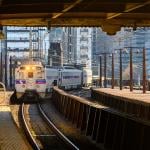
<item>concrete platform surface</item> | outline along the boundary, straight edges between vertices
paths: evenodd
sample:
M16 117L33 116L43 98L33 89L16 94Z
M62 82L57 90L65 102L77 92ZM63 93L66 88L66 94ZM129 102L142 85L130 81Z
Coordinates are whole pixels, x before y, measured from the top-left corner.
M0 150L30 150L32 149L29 145L28 143L25 143L24 138L21 134L20 132L15 125L15 124L12 118L10 108L9 106L0 106Z
M13 93L13 91L6 91L6 93L2 91L0 91L0 105L9 105L9 101L11 96Z
M144 95L141 90L133 90L131 93L129 89L125 89L121 90L117 89L105 88L98 88L93 90L104 94L105 94L105 93L116 97L120 97L125 100L129 101L133 101L133 99L135 103L139 103L144 104L149 106L150 104L150 91L147 91Z

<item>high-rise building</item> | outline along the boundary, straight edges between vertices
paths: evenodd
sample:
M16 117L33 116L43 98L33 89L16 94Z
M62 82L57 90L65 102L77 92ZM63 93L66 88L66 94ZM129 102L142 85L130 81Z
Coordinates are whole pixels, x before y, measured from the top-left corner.
M92 28L81 28L68 27L64 28L51 28L50 33L49 39L50 41L50 45L55 42L56 43L60 43L62 50L61 56L59 56L63 58L63 64L74 65L80 65L85 66L91 68L91 36ZM49 50L52 51L52 49ZM54 49L53 51L55 51Z
M76 59L76 63L87 67L90 68L91 68L91 64L92 58L91 54L92 52L92 39L91 41L92 35L92 28L77 28L77 45L76 54L77 58Z
M114 47L117 49L122 49L122 53L123 71L123 80L129 80L130 76L130 52L131 48L132 50L133 56L132 54L133 62L133 77L134 83L140 83L140 80L142 80L143 66L142 67L143 61L143 48L147 49L146 50L146 63L147 79L150 79L150 65L149 67L150 61L149 57L150 55L150 28L149 28L141 27L143 28L138 28L135 30L134 30L131 28L122 28L122 30L113 38L116 40L116 44L114 44ZM119 62L116 65L118 69L116 72L119 72ZM119 54L118 52L118 56L119 58Z
M9 85L9 79L8 81L10 74L10 55L13 64L14 62L13 60L25 59L31 57L34 59L39 59L43 61L45 64L45 57L49 46L47 45L49 44L47 38L47 29L43 27L14 27L6 26L8 27L4 27L5 38L3 41L1 45L1 49L3 57L3 65L5 69L3 73L3 81L5 82L6 86Z
M43 58L45 55L46 50L48 47L48 46L45 40L45 36L47 32L46 28L40 27L6 27L5 30L5 34L7 39L5 48L10 55L13 55L16 51L15 56L19 57L23 57L24 58L29 57L29 53L31 49L32 51L32 57L35 58Z
M76 52L76 29L74 28L69 27L63 28L53 28L55 27L51 28L51 29L49 33L49 39L50 47L53 47L50 45L56 43L58 44L59 42L60 46L62 52L60 54L62 55L58 57L62 57L62 59L60 60L64 61L60 63L64 64L68 64L71 65L75 64L76 55L75 50ZM51 53L50 51L54 51L52 53L55 53L55 49L53 49L49 48L49 52ZM54 57L56 58L55 55ZM51 57L53 57L52 55ZM53 60L55 60L54 58Z
M110 56L113 51L113 41L111 36L109 36L104 32L103 32L101 28L92 28L92 67L93 75L99 75L99 67L100 63L99 58L100 60L100 54L102 57L102 72L104 72L104 54L106 54L107 68L107 76L110 76L111 69L110 64Z

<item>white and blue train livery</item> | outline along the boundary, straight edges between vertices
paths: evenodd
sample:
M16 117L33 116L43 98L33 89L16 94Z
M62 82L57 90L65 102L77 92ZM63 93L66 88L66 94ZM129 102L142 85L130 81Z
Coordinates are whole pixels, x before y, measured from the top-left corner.
M59 72L58 69L52 68L47 68L46 66L45 70L46 74L45 76L47 83L47 87L46 85L47 91L50 91L53 86L54 86L54 81L58 83Z
M77 69L71 69L73 68L69 69L65 69L65 68L59 71L59 75L58 86L60 86L62 88L67 90L68 89L73 89L81 87L82 82L82 78L81 77L82 71Z
M83 86L86 87L92 86L92 70L88 68L83 68Z
M22 96L26 95L29 97L34 97L35 94L40 96L40 97L44 98L45 96L46 91L51 91L52 87L55 85L56 85L61 88L66 90L71 89L76 89L82 87L83 85L86 86L90 86L92 82L92 71L89 69L85 68L82 70L77 69L72 67L62 67L56 68L48 67L44 67L40 61L37 61L30 60L26 61L23 61L20 66L18 66L15 70L15 84L16 94L17 98L21 98Z
M66 89L72 89L76 88L81 87L81 72L83 71L73 68L68 68L70 67L66 68L65 67L61 68L46 68L46 77L47 85L47 89L51 89L54 85L54 83L58 85L58 87L68 90Z
M23 61L20 66L18 66L15 70L15 86L17 98L21 98L24 93L29 93L32 97L32 93L37 92L39 96L43 97L45 96L46 84L45 74L45 70L41 62L37 61L27 60L29 61Z

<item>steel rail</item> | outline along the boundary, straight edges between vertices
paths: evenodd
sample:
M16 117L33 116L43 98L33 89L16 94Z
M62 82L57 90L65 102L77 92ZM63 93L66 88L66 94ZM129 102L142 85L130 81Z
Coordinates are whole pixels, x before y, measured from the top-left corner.
M24 129L26 134L29 139L28 139L30 143L35 150L40 150L40 148L34 139L30 131L26 121L25 119L24 110L24 106L25 108L24 103L22 103L21 106L21 116L23 123Z
M73 150L79 150L79 148L65 136L52 122L51 120L50 122L50 120L42 109L41 105L39 104L38 103L38 107L41 114L43 118L47 123L50 127L53 132L62 140L63 140L68 147Z

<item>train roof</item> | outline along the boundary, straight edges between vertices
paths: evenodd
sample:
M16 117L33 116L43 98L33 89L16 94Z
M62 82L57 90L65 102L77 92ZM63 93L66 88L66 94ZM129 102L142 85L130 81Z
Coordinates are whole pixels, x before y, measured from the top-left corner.
M78 69L72 66L62 66L64 67L60 66L45 66L46 68L59 69Z
M26 61L22 61L21 64L22 65L38 65L42 66L42 62L40 61L28 60L24 60Z

